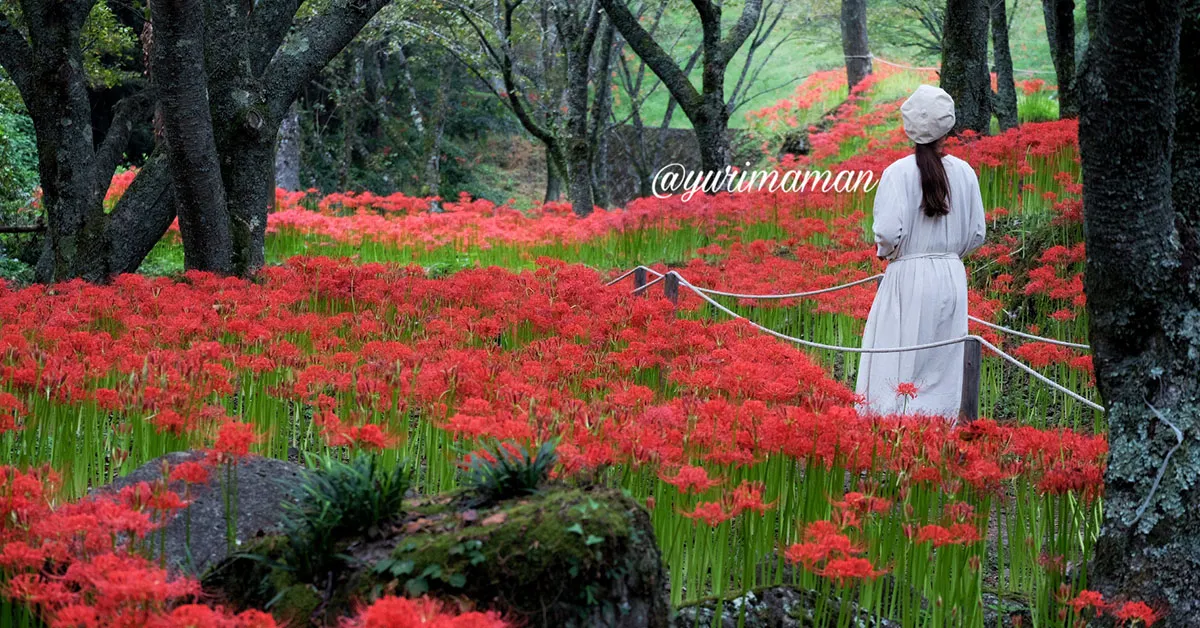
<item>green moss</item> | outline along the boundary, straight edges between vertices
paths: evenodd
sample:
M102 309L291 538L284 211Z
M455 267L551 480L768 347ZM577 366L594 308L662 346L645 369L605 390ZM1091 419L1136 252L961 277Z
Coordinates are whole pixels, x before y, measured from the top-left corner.
M618 617L627 611L628 600L654 600L665 591L660 560L647 515L632 499L613 489L554 488L540 494L473 509L471 494L464 491L405 502L405 518L396 524L390 537L375 540L347 539L338 549L348 557L343 571L318 584L299 582L281 561L286 540L279 536L259 540L249 548L256 556L241 555L225 562L204 581L207 588L221 594L223 603L235 608L268 608L278 619L298 625L315 620L332 626L358 606L385 594L428 595L473 600L478 607L494 607L534 625L581 626L598 625L596 617ZM322 593L331 582L333 587L327 600Z
M503 600L506 609L524 616L544 616L548 611L567 625L575 621L583 622L590 609L604 604L612 587L636 567L627 561L639 541L633 519L637 505L617 492L566 489L501 503L495 507L420 519L412 524L413 532L399 539L388 557L376 563L359 589L366 598L385 590L397 590L411 594L460 595L480 601Z

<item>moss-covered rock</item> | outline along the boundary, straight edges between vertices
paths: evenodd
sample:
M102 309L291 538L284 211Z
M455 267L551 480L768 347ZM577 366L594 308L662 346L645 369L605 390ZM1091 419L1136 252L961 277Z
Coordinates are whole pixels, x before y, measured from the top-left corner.
M296 582L278 561L283 554L278 539L264 539L253 548L262 556L229 560L205 582L233 606L266 608L284 620L331 624L352 611L356 603L387 594L431 595L472 600L479 608L495 608L530 626L579 627L666 627L669 613L665 573L648 515L636 502L616 490L554 487L534 496L473 508L470 494L458 493L406 501L405 517L392 525L391 532L376 540L349 539L341 546L348 560L342 573L328 574L324 582Z

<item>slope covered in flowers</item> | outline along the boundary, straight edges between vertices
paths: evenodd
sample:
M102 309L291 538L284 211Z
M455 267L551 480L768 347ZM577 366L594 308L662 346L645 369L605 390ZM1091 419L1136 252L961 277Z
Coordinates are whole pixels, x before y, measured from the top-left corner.
M262 614L235 615L201 606L196 583L171 579L136 554L165 512L185 505L163 486L143 486L107 501L79 500L88 490L167 451L211 447L209 468L175 470L182 477L206 473L246 455L366 450L390 464L415 464L420 491L443 491L460 483L460 452L490 437L531 443L561 438L559 477L621 486L648 505L670 574L675 604L786 581L853 599L864 608L910 625L982 625L984 591L1025 602L1038 626L1071 626L1103 610L1137 619L1139 608L1093 597L1082 569L1098 531L1106 441L1097 416L989 358L983 372L985 419L961 429L920 417L860 417L853 411L853 357L808 353L725 317L687 293L679 302L631 296L628 282L605 288L605 280L634 263L677 269L697 285L744 293L795 293L866 278L883 270L867 242L871 195L755 193L636 201L626 208L577 219L561 204L528 213L464 198L431 215L425 198L279 193L267 250L276 262L255 283L191 273L175 279L126 276L107 286L0 287L0 461L6 480L0 499L0 573L6 604L29 603L60 625L88 625L121 616L132 626L155 621L213 625L268 625ZM996 137L964 138L949 149L979 167L992 236L970 263L972 313L985 320L1073 341L1084 338L1078 175L1073 122L1030 124ZM774 160L783 168L837 167L878 171L908 150L888 94L923 77L883 73L869 79L833 117L813 129L811 154ZM869 285L800 301L722 301L771 329L834 344L855 344L874 291ZM1081 393L1090 394L1090 359L1081 352L975 329ZM815 75L796 98L758 117L764 133L819 120L841 73ZM363 612L356 625L391 625L402 616L442 616L437 604L386 598ZM498 619L478 613L444 621L494 626Z

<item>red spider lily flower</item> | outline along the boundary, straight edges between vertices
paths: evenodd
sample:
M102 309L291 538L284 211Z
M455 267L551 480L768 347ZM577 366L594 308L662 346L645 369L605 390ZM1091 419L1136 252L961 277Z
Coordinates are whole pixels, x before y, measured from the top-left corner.
M860 557L840 557L830 559L818 573L822 576L830 579L843 586L854 580L870 580L884 574L887 570L876 570L873 564L868 559Z
M735 516L731 511L727 510L722 502L703 502L696 505L692 512L680 512L681 515L687 518L704 522L711 527L715 527Z
M746 511L753 511L760 515L775 507L777 501L766 503L764 499L765 484L759 482L744 482L734 489L731 510L734 516L738 515Z
M202 484L207 482L209 478L209 469L202 464L192 461L186 461L175 466L170 470L169 479L172 482L181 481L187 484Z
M721 484L721 480L709 479L707 470L702 467L692 466L682 466L674 476L658 475L661 480L676 487L681 493L700 493Z
M1151 626L1161 618L1161 614L1142 601L1131 601L1125 603L1112 614L1116 619L1131 626L1142 626L1147 627Z
M1077 614L1089 608L1098 611L1105 609L1107 605L1101 592L1086 590L1081 590L1077 595L1068 602L1070 606Z
M213 451L217 454L219 461L235 461L248 455L251 446L260 440L253 425L246 423L234 421L227 421L219 429L217 440L213 447Z
M898 384L895 389L897 396L901 396L910 399L916 398L918 393L918 387L913 383L903 382Z
M342 624L342 628L506 628L510 625L493 612L469 612L456 615L446 610L441 603L427 598L411 599L387 595L380 598L360 612L355 618L347 620Z

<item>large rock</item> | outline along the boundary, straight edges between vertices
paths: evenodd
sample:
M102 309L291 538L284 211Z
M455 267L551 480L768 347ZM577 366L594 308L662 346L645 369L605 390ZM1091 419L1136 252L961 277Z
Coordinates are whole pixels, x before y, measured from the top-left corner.
M187 490L191 506L176 513L165 527L165 542L163 546L167 566L172 572L199 576L226 558L228 551L225 499L222 483L226 476L224 466L211 470L208 483L191 485ZM252 456L240 461L236 468L236 536L238 548L256 539L279 532L285 515L283 503L297 501L303 467L286 461ZM164 462L172 468L187 461L201 462L204 456L202 452L184 451L170 453L146 463L129 474L102 488L98 492L116 491L139 482L156 483L161 478ZM182 482L175 482L169 488L184 496L185 488ZM151 545L156 558L161 544L156 540Z
M255 545L267 561L235 557L216 569L204 584L229 606L260 608L273 599L272 612L287 622L334 625L359 604L389 592L471 600L477 608L496 608L526 626L597 628L667 628L670 613L666 577L647 511L617 490L555 487L537 495L474 508L471 494L463 492L405 501L405 514L386 529L380 539L347 539L340 548L348 558L341 572L316 578L317 582L296 582L282 561L285 539L270 536Z

